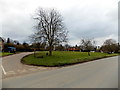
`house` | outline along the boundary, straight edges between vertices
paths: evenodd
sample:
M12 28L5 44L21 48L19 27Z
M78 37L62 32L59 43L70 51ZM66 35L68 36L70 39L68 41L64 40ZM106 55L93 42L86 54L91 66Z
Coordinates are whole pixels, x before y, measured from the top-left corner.
M4 39L3 41L2 37L0 37L0 50L1 52L4 48Z
M66 50L71 51L80 51L80 49L79 48L71 47Z

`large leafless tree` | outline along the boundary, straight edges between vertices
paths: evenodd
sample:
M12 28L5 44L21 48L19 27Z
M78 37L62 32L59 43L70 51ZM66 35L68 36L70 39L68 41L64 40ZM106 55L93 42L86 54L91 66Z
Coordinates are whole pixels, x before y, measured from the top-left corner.
M34 39L34 41L44 42L48 44L49 48L49 55L51 56L52 54L53 46L59 43L66 42L67 40L67 34L68 32L65 27L62 16L61 15L56 9L47 9L39 8L37 11L36 16L33 18L35 19L37 23L36 27L36 31L33 36L32 39Z

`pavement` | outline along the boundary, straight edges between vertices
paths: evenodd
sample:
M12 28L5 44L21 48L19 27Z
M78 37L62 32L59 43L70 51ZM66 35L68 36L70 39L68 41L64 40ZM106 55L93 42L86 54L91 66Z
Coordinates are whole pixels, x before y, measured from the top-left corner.
M34 53L32 52L24 52L22 53L16 54L8 56L2 58L2 66L1 64L2 72L2 76L3 80L5 78L13 77L17 76L22 75L33 73L40 71L44 71L54 69L56 68L39 67L35 66L33 66L25 65L21 63L21 59L25 56Z
M94 61L84 63L70 66L57 69L49 70L48 70L44 72L39 72L23 75L20 76L7 78L3 79L3 88L118 88L118 56L116 56L114 57L106 58Z

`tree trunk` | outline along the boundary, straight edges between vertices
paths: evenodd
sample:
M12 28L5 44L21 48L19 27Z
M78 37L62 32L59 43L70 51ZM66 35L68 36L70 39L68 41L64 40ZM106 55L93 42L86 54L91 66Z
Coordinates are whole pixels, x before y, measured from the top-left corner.
M36 57L35 52L36 50L34 48L34 57Z
M52 56L52 50L49 50L49 56Z
M88 50L88 56L90 56L90 52Z
M50 44L49 55L50 56L52 56L52 46Z

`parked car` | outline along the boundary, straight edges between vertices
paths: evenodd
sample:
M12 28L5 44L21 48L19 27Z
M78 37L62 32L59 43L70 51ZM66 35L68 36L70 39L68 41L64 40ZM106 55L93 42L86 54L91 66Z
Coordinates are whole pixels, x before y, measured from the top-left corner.
M14 47L7 47L9 48L5 49L5 52L15 53L16 52L16 48Z

